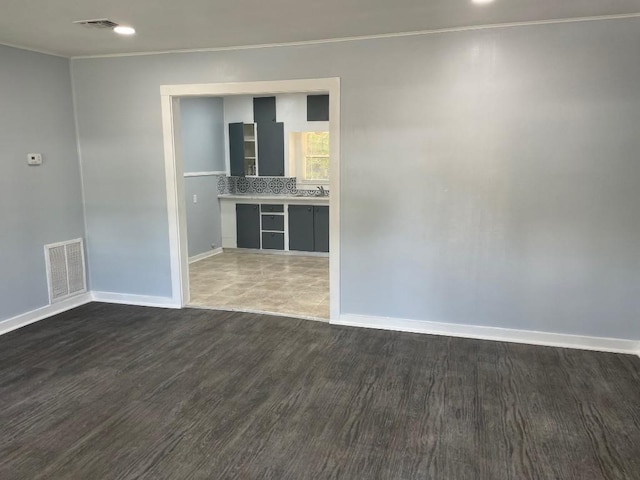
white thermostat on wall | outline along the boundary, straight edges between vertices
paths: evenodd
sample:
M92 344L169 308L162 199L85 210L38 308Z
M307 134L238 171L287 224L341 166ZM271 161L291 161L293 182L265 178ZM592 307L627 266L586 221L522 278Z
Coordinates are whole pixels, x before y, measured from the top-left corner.
M42 154L38 153L28 153L27 155L28 161L28 165L33 166L38 166L42 165Z

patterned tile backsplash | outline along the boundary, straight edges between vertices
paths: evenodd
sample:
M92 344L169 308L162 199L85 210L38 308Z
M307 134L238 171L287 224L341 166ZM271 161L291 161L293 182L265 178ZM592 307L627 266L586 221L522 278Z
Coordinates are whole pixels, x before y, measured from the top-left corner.
M234 177L220 176L218 179L218 188L219 194L253 194L276 195L293 195L316 196L318 192L314 189L310 190L298 189L297 184L296 177Z

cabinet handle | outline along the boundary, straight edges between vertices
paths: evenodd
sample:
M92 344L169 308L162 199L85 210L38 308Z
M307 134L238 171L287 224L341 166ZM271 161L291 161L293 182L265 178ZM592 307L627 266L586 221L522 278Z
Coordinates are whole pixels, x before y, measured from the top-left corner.
M307 211L310 212L313 210L310 208L308 208Z

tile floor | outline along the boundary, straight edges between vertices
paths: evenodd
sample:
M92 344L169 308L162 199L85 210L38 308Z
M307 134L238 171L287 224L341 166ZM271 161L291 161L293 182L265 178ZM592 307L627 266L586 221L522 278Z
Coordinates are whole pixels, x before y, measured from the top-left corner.
M329 320L329 258L321 257L246 253L226 250L224 253L190 264L190 289L191 297L190 306L216 308L226 310L242 310L292 315L325 320Z

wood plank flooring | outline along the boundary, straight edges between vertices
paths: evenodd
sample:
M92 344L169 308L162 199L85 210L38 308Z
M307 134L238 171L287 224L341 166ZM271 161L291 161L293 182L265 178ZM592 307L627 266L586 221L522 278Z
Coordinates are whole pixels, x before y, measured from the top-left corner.
M322 323L259 315L199 310L168 310L93 303L0 337L0 479L571 479L640 479L640 357L332 326Z

